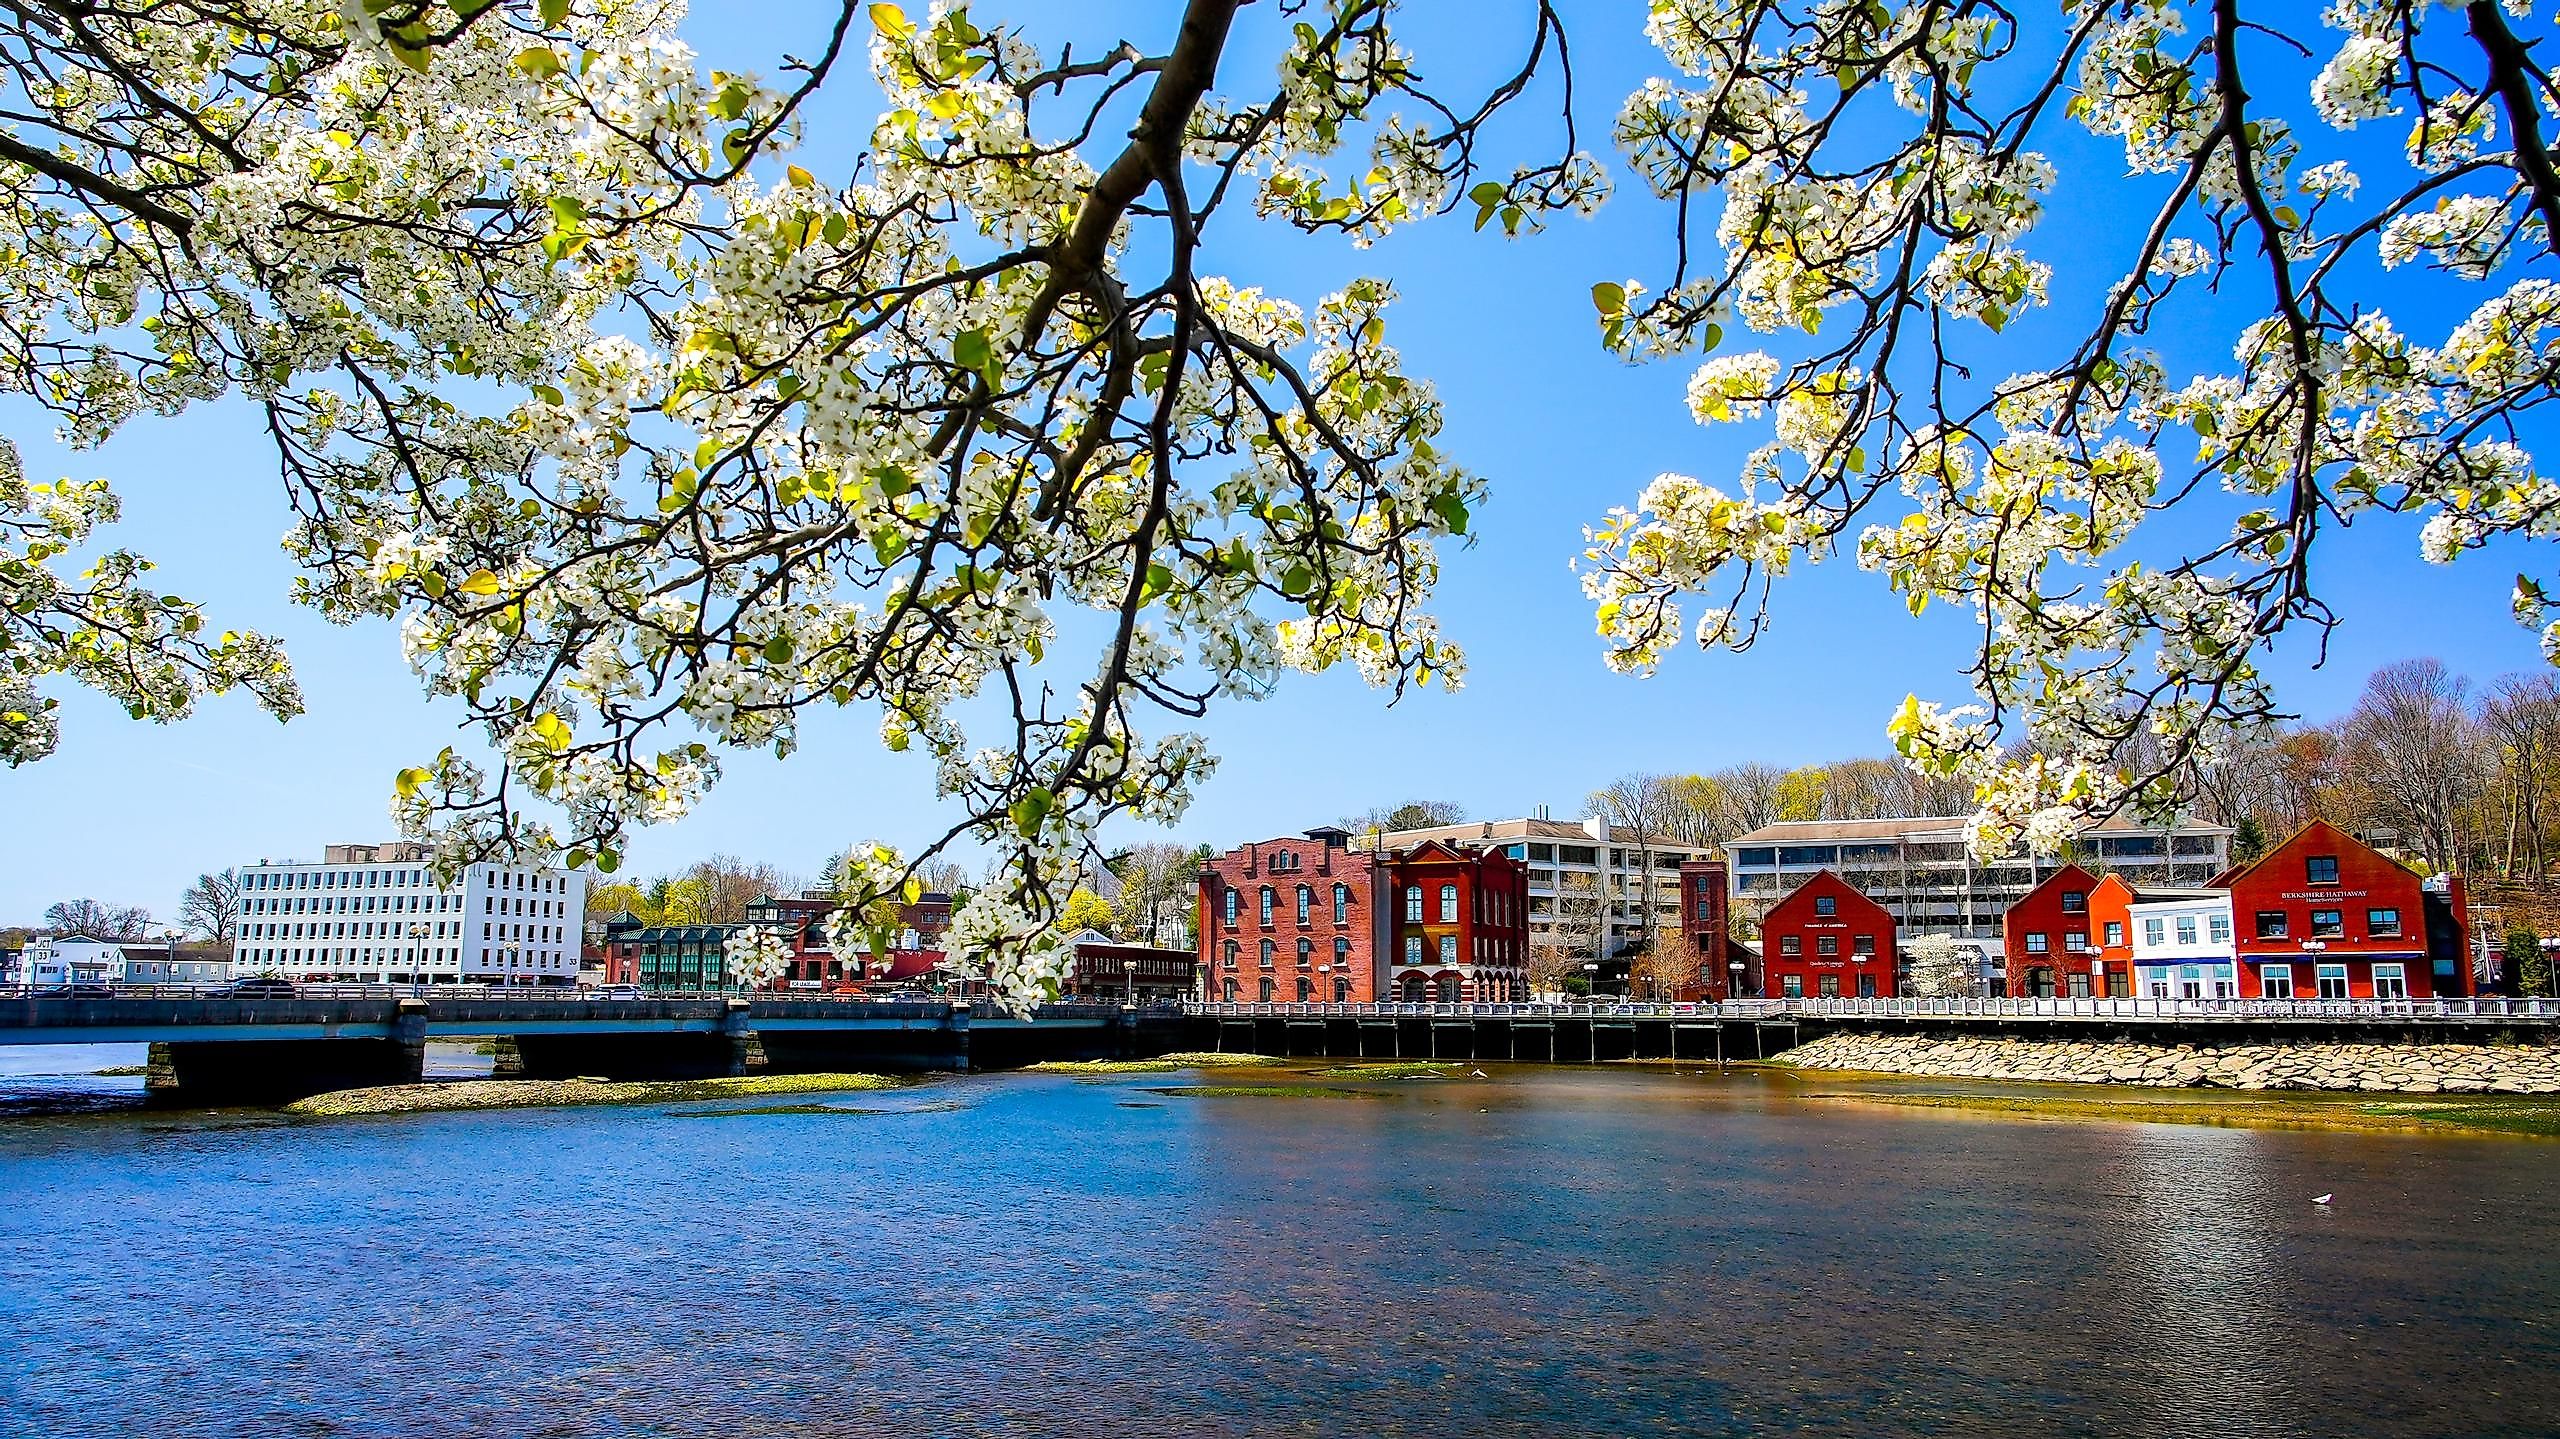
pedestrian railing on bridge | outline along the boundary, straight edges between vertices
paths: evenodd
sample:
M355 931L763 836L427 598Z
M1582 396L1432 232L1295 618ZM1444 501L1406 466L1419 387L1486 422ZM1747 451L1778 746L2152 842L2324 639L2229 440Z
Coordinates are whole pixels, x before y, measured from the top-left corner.
M1688 1003L1648 1002L1600 1003L1378 1003L1194 1002L1185 1007L1192 1015L1214 1018L1325 1018L1636 1019L1763 1021L1782 1018L1859 1019L2042 1020L2108 1022L2241 1022L2560 1021L2560 999L2491 997L2442 999L1964 998L1797 998Z

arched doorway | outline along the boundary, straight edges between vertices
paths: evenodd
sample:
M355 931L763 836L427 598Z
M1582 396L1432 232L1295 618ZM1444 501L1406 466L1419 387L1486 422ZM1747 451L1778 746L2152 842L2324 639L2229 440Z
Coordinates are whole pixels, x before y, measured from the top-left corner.
M1399 998L1405 1003L1420 1003L1427 1002L1429 995L1428 983L1421 974L1409 974L1399 982Z
M1437 978L1438 1001L1442 1003L1457 1003L1461 1000L1463 989L1463 980L1457 973L1444 973Z

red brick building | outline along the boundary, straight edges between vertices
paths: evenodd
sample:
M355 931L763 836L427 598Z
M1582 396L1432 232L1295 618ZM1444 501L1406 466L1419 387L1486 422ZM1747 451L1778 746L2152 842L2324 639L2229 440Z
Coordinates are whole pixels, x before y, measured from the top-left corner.
M2009 996L2030 998L2089 997L2092 991L2090 894L2100 886L2098 877L2077 864L2066 864L2032 888L2005 911L2003 921L2005 972Z
M1365 1003L1394 998L1450 1002L1527 997L1527 866L1497 850L1477 850L1430 840L1405 851L1354 849L1346 830L1321 826L1300 836L1250 843L1205 863L1199 877L1199 954L1205 997L1215 1000Z
M1387 863L1392 899L1394 999L1409 1002L1502 1002L1528 999L1528 865L1497 849L1475 850L1429 839L1406 850L1389 851Z
M2316 821L2228 877L2241 998L2430 998L2468 996L2476 992L2468 959L2466 898L2458 876L2431 882L2325 821Z
M1826 869L1817 872L1764 913L1761 925L1762 991L1769 997L1894 997L1900 990L1895 922L1890 912L1833 871Z
M1392 938L1379 897L1379 855L1350 847L1348 831L1322 826L1300 836L1249 843L1204 864L1199 876L1198 944L1205 997L1214 1000L1372 1002L1385 996L1384 957Z
M1664 997L1677 1002L1720 1002L1727 999L1757 997L1761 992L1760 956L1731 937L1730 885L1727 863L1720 859L1684 861L1679 868L1680 928L1676 944L1677 966L1678 979Z

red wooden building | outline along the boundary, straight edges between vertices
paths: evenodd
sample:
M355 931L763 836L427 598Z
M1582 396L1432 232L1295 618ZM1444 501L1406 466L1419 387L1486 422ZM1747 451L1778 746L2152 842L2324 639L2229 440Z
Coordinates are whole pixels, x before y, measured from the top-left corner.
M1243 845L1204 864L1199 876L1199 953L1205 996L1216 1001L1363 1002L1398 999L1454 1002L1527 997L1527 865L1498 850L1481 850L1432 841L1401 852L1353 848L1347 830L1322 826L1299 836Z
M2317 821L2228 876L2242 998L2426 998L2467 996L2476 992L2468 957L2465 894L2458 876L2430 881L2325 821Z
M2008 994L2019 997L2048 998L2059 996L2088 997L2093 991L2090 897L2099 884L2098 877L2076 864L2066 864L2027 892L2006 910L2003 920L2005 971Z
M1763 991L1768 997L1895 997L1900 989L1894 919L1890 912L1832 870L1820 870L1769 909L1762 919L1761 962Z
M2092 953L2088 956L2095 964L2093 991L2106 997L2130 997L2133 993L2134 926L2130 908L2144 897L2118 873L2102 876L2088 895L2088 932Z

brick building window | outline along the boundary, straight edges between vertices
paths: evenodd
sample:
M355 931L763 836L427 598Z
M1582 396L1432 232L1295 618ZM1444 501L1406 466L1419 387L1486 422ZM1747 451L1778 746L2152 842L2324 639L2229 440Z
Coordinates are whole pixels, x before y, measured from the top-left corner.
M1296 983L1296 993L1297 1001L1301 1003L1310 1002L1313 998L1313 984L1311 980L1305 977L1300 977Z
M1313 942L1308 939L1302 938L1297 941L1296 962L1299 968L1311 967L1313 955Z
M1408 964L1420 964L1423 958L1423 938L1419 935L1409 935L1405 937L1404 950L1404 962Z
M2378 938L2399 937L2401 933L2400 915L2396 908L2373 908L2368 910L2368 936Z
M1443 964L1454 964L1458 962L1457 938L1453 935L1442 935L1439 940L1439 962Z
M1405 920L1412 923L1420 923L1423 917L1423 893L1420 885L1406 887L1404 898Z
M1839 941L1837 936L1825 935L1817 938L1817 955L1829 957L1837 956L1839 952Z
M1260 888L1258 914L1260 926L1269 927L1274 921L1275 893L1272 887L1266 885Z
M1311 922L1313 898L1313 891L1309 886L1301 884L1296 889L1296 923L1303 927Z
M1454 884L1443 884L1440 890L1440 923L1454 923L1459 919L1458 904L1458 887Z
M1333 922L1339 926L1348 922L1351 891L1347 885L1337 883L1333 888Z
M2339 863L2336 856L2313 856L2305 858L2306 883L2313 885L2333 886L2339 883Z
M1346 938L1338 938L1334 943L1334 962L1337 968L1348 968L1351 952L1351 941Z
M1801 955L1801 937L1796 935L1785 935L1780 937L1780 951L1783 956L1793 957Z
M1274 966L1275 946L1273 941L1266 939L1259 942L1259 968L1270 971Z
M2258 939L2283 939L2288 937L2288 917L2286 911L2260 911L2255 914L2255 932Z

